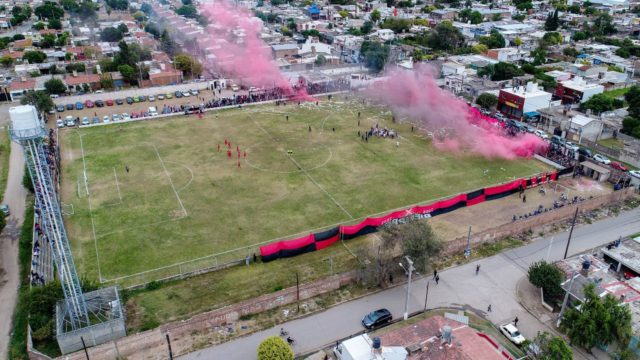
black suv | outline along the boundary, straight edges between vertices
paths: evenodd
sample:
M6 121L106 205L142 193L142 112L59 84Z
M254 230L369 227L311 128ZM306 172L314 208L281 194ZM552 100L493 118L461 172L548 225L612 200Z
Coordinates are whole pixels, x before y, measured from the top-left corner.
M104 107L105 104L103 100L96 100L95 102L95 106L98 107Z
M392 320L392 316L389 310L384 308L369 313L363 318L362 323L363 326L368 329L371 329L390 322Z

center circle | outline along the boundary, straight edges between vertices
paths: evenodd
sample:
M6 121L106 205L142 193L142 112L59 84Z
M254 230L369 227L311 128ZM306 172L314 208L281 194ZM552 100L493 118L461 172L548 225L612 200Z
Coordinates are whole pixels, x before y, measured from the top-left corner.
M331 159L333 155L329 147L319 142L309 142L309 139L305 139L287 138L286 142L261 142L253 145L247 148L247 156L244 161L250 166L258 170L275 173L284 174L288 174L313 170L325 166Z

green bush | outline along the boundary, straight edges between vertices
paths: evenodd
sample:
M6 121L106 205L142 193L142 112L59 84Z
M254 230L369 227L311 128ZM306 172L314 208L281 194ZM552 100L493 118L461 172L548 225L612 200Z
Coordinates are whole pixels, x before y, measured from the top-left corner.
M294 355L293 351L289 345L281 338L277 336L271 336L262 341L258 348L257 352L257 356L258 360L294 360Z

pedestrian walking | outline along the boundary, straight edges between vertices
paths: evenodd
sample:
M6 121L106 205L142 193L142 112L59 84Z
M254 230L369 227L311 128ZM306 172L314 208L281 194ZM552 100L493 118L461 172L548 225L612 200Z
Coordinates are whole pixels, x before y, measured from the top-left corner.
M125 169L127 173L129 173L129 169L128 165L125 165Z
M358 112L358 118L360 118L361 114L361 112Z
M309 124L308 131L309 132L311 132L311 127Z
M492 312L492 306L493 305L489 304L487 310L487 312Z
M526 195L523 195L522 199L524 204L525 202L526 204Z
M358 120L358 126L360 126L360 120Z
M437 286L439 282L440 277L439 279L439 275L436 275L435 280Z
M480 270L480 266L479 263L476 267L475 273L477 276Z
M389 281L392 285L393 283L393 274L391 273L389 273Z
M433 279L435 279L438 274L438 272L435 268L433 271Z
M514 320L514 326L517 326L517 324L519 320L517 316L516 316Z
M289 115L286 115L286 121L290 120L289 119Z

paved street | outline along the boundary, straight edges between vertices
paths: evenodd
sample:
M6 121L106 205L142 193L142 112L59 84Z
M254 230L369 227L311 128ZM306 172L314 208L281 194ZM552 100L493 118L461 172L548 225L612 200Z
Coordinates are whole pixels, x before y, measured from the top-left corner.
M468 264L442 271L440 275L440 282L438 286L428 277L430 284L428 308L464 306L486 312L488 304L492 305L492 312L487 314L491 322L498 323L511 321L517 316L519 320L518 327L525 336L531 338L540 330L547 330L546 326L523 309L518 302L516 294L516 287L519 280L526 275L526 269L530 263L546 258L549 251L549 261L561 259L564 253L568 232L556 234L551 247L551 236L526 246ZM304 353L363 330L359 321L366 312L382 307L387 307L393 314L394 318L403 317L406 287L400 286L334 307L326 311L281 325L297 340L294 350L298 353ZM569 256L604 244L618 237L640 232L640 208L617 216L575 229L569 252ZM239 339L183 356L181 359L255 359L257 346L265 337L278 334L280 325ZM410 303L410 311L418 311L424 307L426 279L413 282ZM480 275L474 275L476 263L481 265Z

